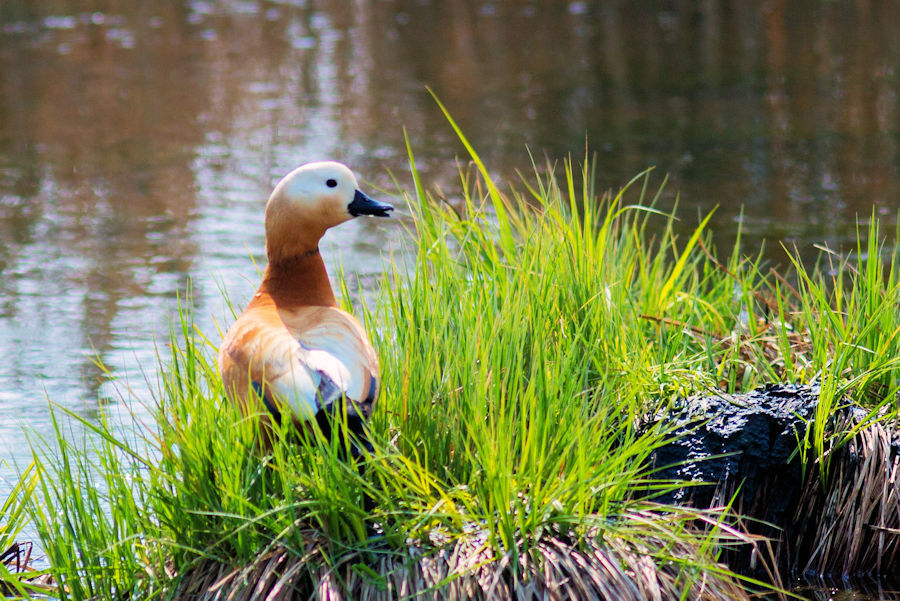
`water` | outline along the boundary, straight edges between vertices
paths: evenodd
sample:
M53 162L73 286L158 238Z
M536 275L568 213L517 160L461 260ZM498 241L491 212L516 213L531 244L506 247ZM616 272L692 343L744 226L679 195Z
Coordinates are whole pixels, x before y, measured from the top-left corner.
M648 166L656 166L655 184L671 176L661 205L671 208L677 191L685 223L716 205L716 240L727 246L740 221L751 253L766 239L772 262L784 261L777 244L797 245L807 257L816 243L845 249L858 223L879 215L892 233L900 201L900 75L900 5L892 0L790 2L786 0L553 1L379 0L338 1L29 1L0 2L0 357L0 497L28 453L22 427L43 436L49 432L48 399L89 418L123 411L123 382L142 400L151 398L157 351L163 355L177 297L192 283L194 315L210 336L230 322L220 286L241 306L252 293L263 256L262 209L272 183L298 163L327 157L347 162L363 177L365 189L390 202L391 171L405 181L405 127L429 184L452 190L460 147L425 87L434 89L498 175L529 167L528 147L540 161L597 152L600 185L614 189ZM401 220L357 221L329 234L323 254L369 288L381 269L381 252L397 247ZM116 387L94 360L98 357L120 382Z

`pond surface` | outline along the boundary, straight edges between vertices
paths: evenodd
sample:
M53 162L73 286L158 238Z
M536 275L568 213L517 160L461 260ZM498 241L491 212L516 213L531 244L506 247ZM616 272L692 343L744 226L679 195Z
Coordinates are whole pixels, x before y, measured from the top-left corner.
M808 253L816 243L845 248L857 225L877 214L892 235L900 202L900 74L900 3L889 0L791 2L787 0L601 1L332 0L246 1L3 0L0 4L0 357L0 498L7 492L12 473L30 457L22 427L43 436L51 432L47 399L90 419L123 410L124 385L145 402L151 399L158 353L163 356L178 297L192 287L192 305L198 324L214 341L231 320L221 288L240 306L251 296L263 259L262 210L272 184L295 165L320 158L337 158L353 166L375 197L396 202L389 172L406 181L405 127L428 184L452 190L460 147L425 86L438 94L493 169L503 176L531 165L526 146L540 161L596 153L600 186L614 189L651 165L654 185L671 176L661 206L672 207L677 193L685 222L717 205L716 240L727 246L741 222L751 254L766 239L771 259L779 262L781 241ZM323 251L335 274L338 262L365 291L382 269L381 256L402 238L402 221L357 221L330 233Z

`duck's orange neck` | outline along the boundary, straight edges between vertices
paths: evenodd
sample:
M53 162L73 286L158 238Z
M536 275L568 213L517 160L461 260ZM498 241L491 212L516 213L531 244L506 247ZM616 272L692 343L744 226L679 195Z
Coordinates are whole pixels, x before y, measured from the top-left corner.
M264 274L257 298L261 296L270 296L276 306L336 306L336 302L322 257L317 248L289 258L270 261Z

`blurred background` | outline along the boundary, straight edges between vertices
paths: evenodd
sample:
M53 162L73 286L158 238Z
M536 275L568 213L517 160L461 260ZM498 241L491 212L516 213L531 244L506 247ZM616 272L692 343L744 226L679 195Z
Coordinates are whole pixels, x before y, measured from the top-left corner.
M123 397L152 402L157 355L164 356L178 297L190 290L195 319L214 345L231 319L222 290L240 307L250 297L264 262L263 206L273 183L291 168L309 160L334 158L352 165L373 197L400 204L391 175L408 182L403 132L406 128L426 183L452 193L461 147L425 88L434 89L495 173L506 178L530 169L529 149L539 162L596 153L600 187L615 189L651 165L653 186L670 177L659 205L669 210L677 203L686 228L715 206L715 242L726 251L742 226L746 253L755 254L764 243L771 264L784 264L783 243L813 257L815 243L850 252L856 228L878 215L892 246L900 201L899 87L900 4L893 0L549 0L245 0L3 0L0 4L0 496L14 473L31 458L22 428L39 435L50 432L48 399L90 419L126 411ZM329 234L323 251L334 275L342 263L355 294L375 287L384 254L401 246L403 216L389 221L357 220Z

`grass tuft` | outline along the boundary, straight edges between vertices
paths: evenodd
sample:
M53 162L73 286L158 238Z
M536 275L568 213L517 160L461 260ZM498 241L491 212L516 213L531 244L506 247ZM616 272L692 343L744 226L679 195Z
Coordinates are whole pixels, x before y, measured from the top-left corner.
M152 410L155 423L124 428L107 422L91 423L55 408L58 452L47 457L40 449L31 513L65 599L228 597L241 594L392 598L428 595L482 598L537 598L559 586L580 598L733 599L761 584L733 575L718 562L721 550L732 545L763 545L733 526L726 508L704 512L658 505L652 499L680 484L657 480L647 467L649 457L672 433L665 424L640 432L637 424L678 397L714 390L741 391L769 381L821 382L824 398L802 445L808 464L827 457L824 450L839 442L824 425L846 392L870 407L872 420L895 414L898 370L897 252L892 253L884 270L876 220L853 259L808 269L797 261L795 285L737 249L721 261L712 250L708 215L685 236L674 218L655 209L646 172L615 193L597 197L591 163L535 166L519 190L498 185L451 119L475 166L462 170L459 196L439 199L423 187L410 152L415 189L405 197L410 207L411 262L389 262L377 302L360 313L382 358L383 392L371 425L374 450L361 473L340 459L339 442L281 432L264 453L258 439L260 415L247 416L226 401L215 365L215 343L196 330L186 310L172 335L172 354ZM72 422L91 435L73 444Z

